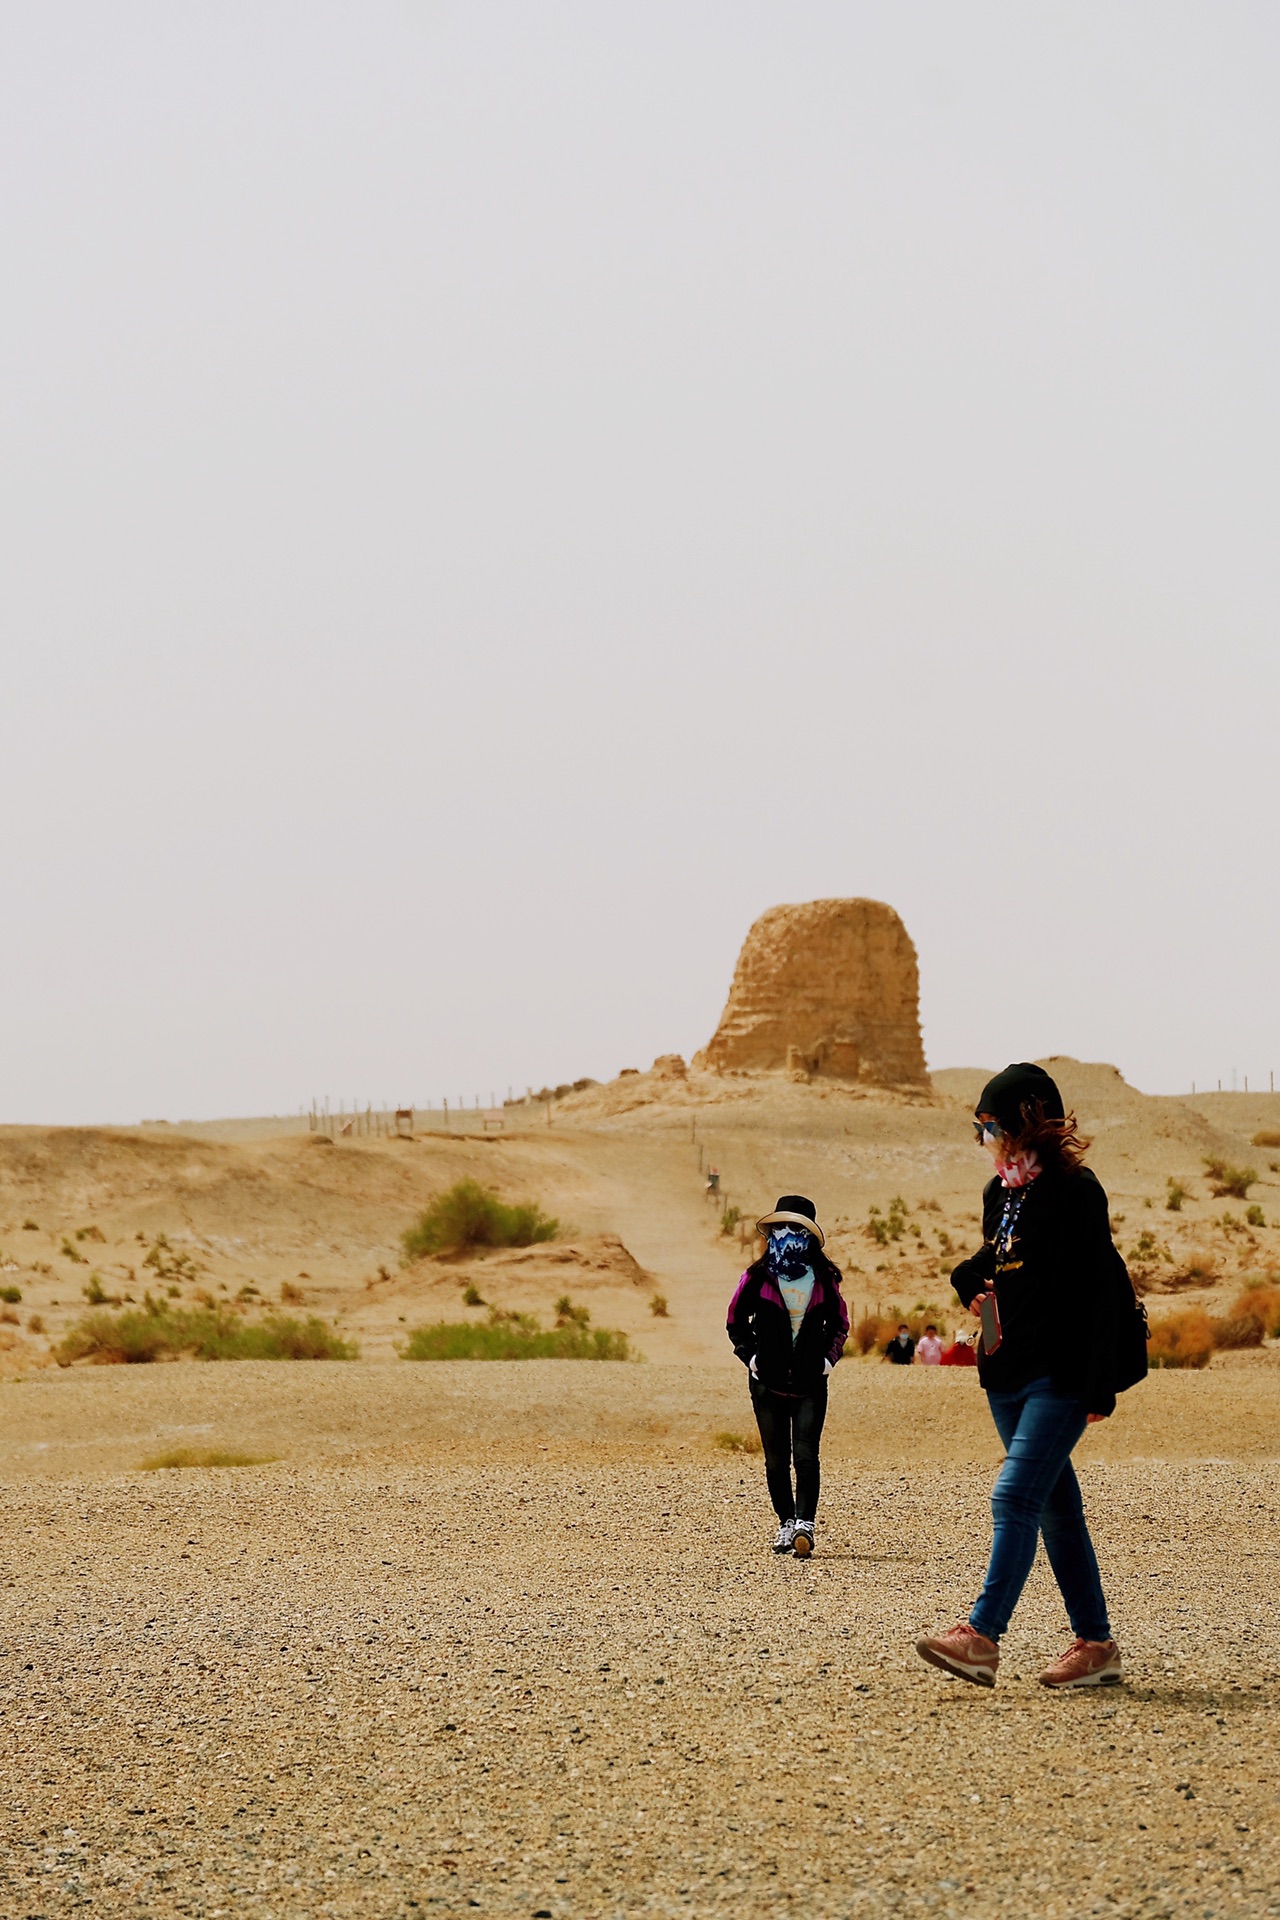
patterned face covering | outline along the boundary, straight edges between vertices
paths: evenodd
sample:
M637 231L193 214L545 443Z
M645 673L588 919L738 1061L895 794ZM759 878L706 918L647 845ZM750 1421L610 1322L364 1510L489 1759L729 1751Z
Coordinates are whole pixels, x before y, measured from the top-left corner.
M774 1227L769 1234L765 1261L774 1277L797 1278L807 1270L811 1262L810 1246L811 1236L806 1232L788 1225Z
M1026 1186L1035 1180L1043 1170L1037 1154L1033 1149L1016 1153L1007 1159L997 1157L995 1163L996 1171L1005 1189L1018 1189Z

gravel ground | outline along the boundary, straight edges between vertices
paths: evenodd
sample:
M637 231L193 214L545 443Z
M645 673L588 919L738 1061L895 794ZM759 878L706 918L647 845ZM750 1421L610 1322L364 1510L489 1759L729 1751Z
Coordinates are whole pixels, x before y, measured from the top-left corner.
M1276 1589L1280 1368L1156 1376L1081 1447L1082 1477L1131 1683L1122 1691L1055 1697L1034 1675L1069 1637L1042 1564L1020 1608L994 1694L945 1680L909 1651L913 1635L964 1613L984 1562L993 1447L972 1382L863 1369L839 1381L816 1560L774 1560L759 1460L716 1452L710 1433L747 1420L738 1379L656 1367L184 1367L67 1374L0 1391L10 1545L0 1600L0 1724L7 1781L0 1912L17 1920L56 1915L379 1916L417 1912L567 1917L696 1914L1280 1915L1275 1733L1280 1674ZM155 1440L223 1444L268 1435L284 1457L258 1469L136 1472Z

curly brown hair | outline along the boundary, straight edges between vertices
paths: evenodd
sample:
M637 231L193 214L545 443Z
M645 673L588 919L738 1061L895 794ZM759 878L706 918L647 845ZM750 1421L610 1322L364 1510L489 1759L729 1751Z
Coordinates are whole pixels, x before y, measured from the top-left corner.
M1021 1110L1023 1124L1017 1135L1008 1142L1006 1152L1011 1159L1015 1153L1034 1151L1046 1168L1058 1167L1074 1172L1082 1166L1091 1142L1080 1133L1074 1111L1061 1118L1046 1115L1042 1101L1024 1103Z

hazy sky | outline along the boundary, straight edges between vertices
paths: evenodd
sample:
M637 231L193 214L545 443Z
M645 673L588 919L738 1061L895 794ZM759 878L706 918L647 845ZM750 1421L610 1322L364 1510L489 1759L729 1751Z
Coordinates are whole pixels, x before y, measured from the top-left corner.
M749 923L777 902L869 894L899 909L920 951L925 1050L934 1067L1061 1052L1111 1060L1149 1091L1279 1069L1280 261L1280 9L1261 0L849 4L488 4L29 0L0 9L3 753L4 1026L0 1119L49 1121L281 1111L317 1096L427 1100L613 1072L710 1037Z

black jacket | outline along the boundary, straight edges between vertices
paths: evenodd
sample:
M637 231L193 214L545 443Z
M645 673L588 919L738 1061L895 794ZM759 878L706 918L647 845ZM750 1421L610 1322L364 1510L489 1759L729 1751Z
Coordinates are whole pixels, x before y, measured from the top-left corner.
M1001 1344L989 1357L978 1347L981 1386L990 1391L1015 1391L1037 1378L1049 1376L1055 1391L1083 1399L1088 1412L1105 1415L1114 1410L1117 1387L1131 1383L1126 1366L1137 1305L1128 1272L1112 1241L1106 1192L1090 1169L1048 1169L1023 1189L1006 1190L997 1177L988 1182L983 1195L984 1246L952 1271L952 1286L967 1307L992 1276L1001 1324Z
M757 1378L764 1388L793 1396L810 1392L824 1379L824 1362L838 1363L848 1334L848 1314L840 1289L840 1271L820 1252L813 1259L814 1288L797 1337L793 1344L790 1314L763 1258L755 1263L743 1274L728 1311L727 1332L736 1353L746 1366L755 1358Z

